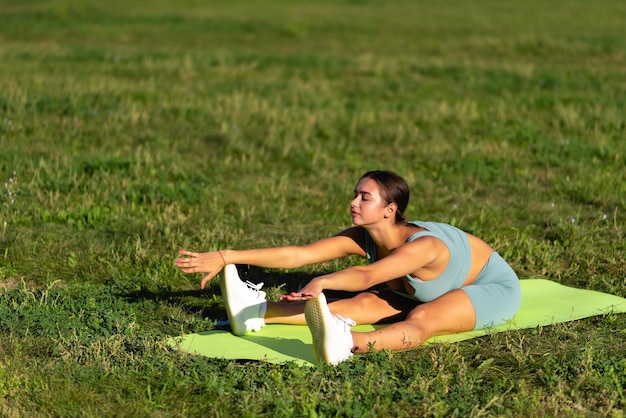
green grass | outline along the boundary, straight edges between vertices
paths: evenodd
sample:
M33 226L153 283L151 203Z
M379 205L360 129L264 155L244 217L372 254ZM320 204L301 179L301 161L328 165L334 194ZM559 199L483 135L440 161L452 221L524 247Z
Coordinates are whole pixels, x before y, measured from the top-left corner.
M169 336L212 328L225 311L216 285L201 293L198 276L182 276L173 266L178 248L203 250L307 243L349 226L348 203L355 181L366 169L393 169L406 177L413 191L408 218L450 222L484 238L507 258L522 278L543 277L568 285L626 296L626 121L626 5L619 0L491 1L297 1L169 2L6 0L0 8L0 416L622 416L626 407L626 316L608 315L556 326L498 334L457 344L428 346L408 352L371 354L341 366L304 369L295 366L213 360L178 354L164 344ZM350 259L294 270L251 270L254 278L265 282L274 297L317 274L361 261Z

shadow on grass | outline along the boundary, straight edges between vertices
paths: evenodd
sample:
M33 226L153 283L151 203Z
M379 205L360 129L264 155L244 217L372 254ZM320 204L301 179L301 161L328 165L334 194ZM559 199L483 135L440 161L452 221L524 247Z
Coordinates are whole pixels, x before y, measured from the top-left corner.
M119 295L132 303L138 303L149 300L180 308L190 314L215 320L224 320L226 315L217 279L216 277L209 284L205 290L168 290L164 289L154 290L145 288ZM242 282L249 281L253 283L264 283L264 289L281 289L282 293L287 293L298 289L315 277L320 274L297 272L286 272L273 271L250 265L236 265ZM325 291L326 296L331 299L349 298L357 294L352 292L334 291Z

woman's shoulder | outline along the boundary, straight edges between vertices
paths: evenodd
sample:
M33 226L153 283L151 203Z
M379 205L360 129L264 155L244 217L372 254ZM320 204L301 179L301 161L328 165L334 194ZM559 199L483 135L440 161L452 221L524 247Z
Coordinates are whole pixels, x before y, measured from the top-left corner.
M365 229L365 228L358 226L354 226L345 229L334 235L334 236L338 236L347 237L353 240L363 248L365 248L365 244L367 239L369 235Z
M339 236L364 236L367 232L364 227L358 226L353 226L345 229L334 235Z

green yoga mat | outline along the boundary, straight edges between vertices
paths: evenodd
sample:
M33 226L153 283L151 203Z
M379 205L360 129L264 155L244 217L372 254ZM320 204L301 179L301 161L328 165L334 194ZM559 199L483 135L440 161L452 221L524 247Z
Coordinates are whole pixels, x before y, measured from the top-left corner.
M522 288L522 302L520 310L512 320L502 325L487 329L478 330L449 335L433 337L426 344L436 342L457 342L501 331L530 328L555 324L610 313L626 313L626 299L616 296L595 291L572 288L542 279L527 279L520 281ZM274 363L281 363L292 361L302 365L312 365L316 363L312 350L311 336L307 326L271 324L256 332L237 337L226 331L218 330L197 333L171 338L168 342L171 346L176 347L185 352L215 358L268 361ZM359 325L352 329L356 331L369 331L375 328L371 325Z

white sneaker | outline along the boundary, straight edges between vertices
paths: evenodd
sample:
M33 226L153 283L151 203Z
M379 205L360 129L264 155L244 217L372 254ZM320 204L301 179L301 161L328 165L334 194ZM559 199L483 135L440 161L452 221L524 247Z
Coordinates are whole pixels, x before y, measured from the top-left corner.
M233 334L239 336L251 331L258 331L265 326L264 318L267 306L266 297L266 293L260 290L264 283L256 285L250 282L243 283L240 278L236 267L233 263L225 266L220 276L219 284L226 308L228 317Z
M322 292L318 297L307 301L305 305L305 317L312 336L314 353L317 360L336 365L341 362L346 360L352 356L353 340L350 327L357 324L352 320L344 318L338 315L332 315L328 307L325 295Z

